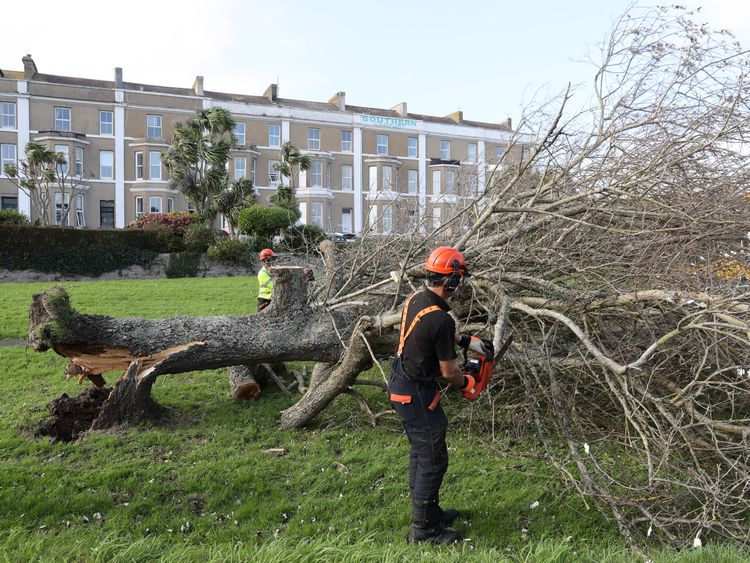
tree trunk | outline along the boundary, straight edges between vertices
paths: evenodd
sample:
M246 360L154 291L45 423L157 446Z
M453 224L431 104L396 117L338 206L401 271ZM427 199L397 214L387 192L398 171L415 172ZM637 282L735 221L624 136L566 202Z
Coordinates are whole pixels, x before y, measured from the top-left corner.
M230 392L232 399L236 400L249 399L257 399L260 395L261 389L259 384L254 376L255 366L231 366L229 369L229 378Z

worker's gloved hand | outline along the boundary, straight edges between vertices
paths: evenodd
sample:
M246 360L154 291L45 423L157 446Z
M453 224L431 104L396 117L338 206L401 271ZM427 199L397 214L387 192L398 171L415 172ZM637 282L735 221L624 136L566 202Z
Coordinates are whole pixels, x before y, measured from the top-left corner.
M476 353L481 354L489 358L494 357L494 347L491 341L474 336L467 336L463 335L459 344L463 348L464 348Z

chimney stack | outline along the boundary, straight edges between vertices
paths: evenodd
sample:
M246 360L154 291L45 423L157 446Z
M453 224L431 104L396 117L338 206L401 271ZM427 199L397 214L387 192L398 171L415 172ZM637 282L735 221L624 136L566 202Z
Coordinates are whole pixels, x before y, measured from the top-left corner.
M341 111L345 111L345 92L339 90L334 96L330 98L328 102L334 105Z
M193 90L196 96L204 96L204 77L200 75L197 75L194 81Z
M407 113L407 104L406 102L402 102L398 104L389 109L396 112L400 117L406 117Z
M512 130L512 120L509 116L506 120L505 125L506 126L508 130Z
M24 79L32 79L38 74L37 68L33 59L31 55L29 53L21 59L24 65Z
M123 69L120 67L115 67L114 72L114 77L115 89L122 89L123 87Z
M275 83L271 83L265 91L263 95L271 102L276 102L278 98L278 85Z

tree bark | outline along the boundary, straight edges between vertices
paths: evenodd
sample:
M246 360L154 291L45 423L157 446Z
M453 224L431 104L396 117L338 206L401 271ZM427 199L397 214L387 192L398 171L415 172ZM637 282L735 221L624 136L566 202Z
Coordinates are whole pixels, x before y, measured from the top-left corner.
M231 366L229 369L229 376L230 394L233 400L256 399L260 396L261 390L260 386L254 376L255 366Z

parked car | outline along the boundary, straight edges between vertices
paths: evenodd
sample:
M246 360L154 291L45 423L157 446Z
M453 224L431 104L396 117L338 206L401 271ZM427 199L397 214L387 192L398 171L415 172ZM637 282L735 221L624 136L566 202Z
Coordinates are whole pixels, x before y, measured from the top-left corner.
M331 240L337 243L355 242L357 239L356 235L352 233L333 233L331 236Z

